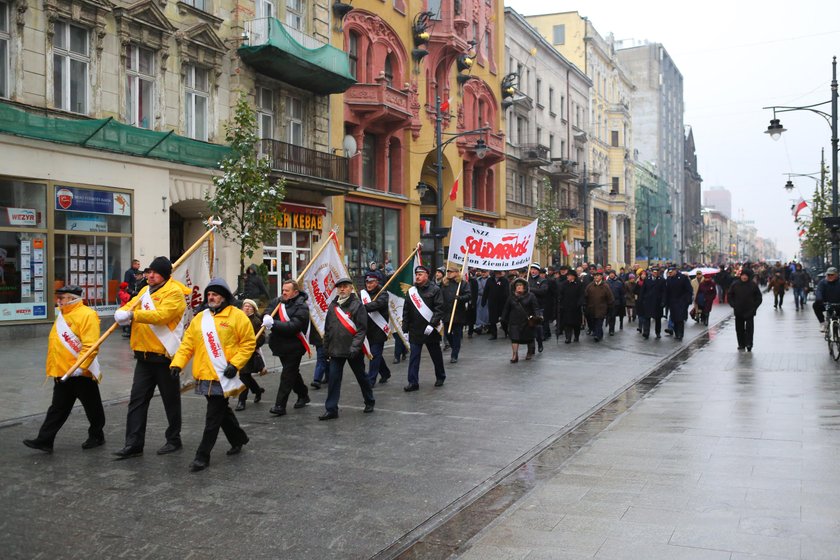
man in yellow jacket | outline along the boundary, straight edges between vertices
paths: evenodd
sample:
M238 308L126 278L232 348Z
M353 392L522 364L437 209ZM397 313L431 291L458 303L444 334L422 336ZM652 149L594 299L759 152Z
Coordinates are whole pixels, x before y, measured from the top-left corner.
M125 447L114 454L123 459L143 454L148 408L156 386L159 390L168 421L168 427L165 433L166 443L156 452L161 455L179 450L182 446L180 435L181 421L180 378L170 374L169 365L179 346L183 328L181 323L186 306L185 294L190 293L184 285L171 278L172 265L166 257L156 257L149 266L150 271L147 275L147 285L130 301L115 312L115 321L122 326L132 324L130 342L136 361L127 417Z
M190 468L193 473L207 468L211 453L221 428L231 445L228 455L237 455L249 440L228 403L228 397L236 395L246 388L236 373L247 364L256 347L256 343L252 323L245 313L231 304L233 299L230 289L222 278L213 278L205 288L204 297L207 308L194 318L187 329L183 341L170 366L173 377L178 376L190 359L194 357L192 372L196 382L195 393L206 396L207 406L205 425L202 439Z
M65 286L56 290L56 319L49 336L46 363L46 375L54 379L52 403L37 437L22 441L28 447L52 454L55 436L69 416L77 398L81 402L90 424L88 438L82 445L83 450L101 446L105 441L104 434L105 416L98 385L100 373L95 351L65 381L61 380L80 354L88 350L100 337L100 321L95 311L84 305L82 298L82 288L77 286Z

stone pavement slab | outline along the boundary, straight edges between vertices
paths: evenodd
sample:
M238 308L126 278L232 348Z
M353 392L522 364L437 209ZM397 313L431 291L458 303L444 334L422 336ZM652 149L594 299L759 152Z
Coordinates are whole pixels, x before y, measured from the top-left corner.
M754 352L737 352L733 320L711 330L709 343L675 368L674 373L587 443L561 467L460 550L459 559L509 558L702 559L788 558L793 559L840 558L840 441L837 418L840 413L840 365L830 358L813 314L763 305L757 317Z

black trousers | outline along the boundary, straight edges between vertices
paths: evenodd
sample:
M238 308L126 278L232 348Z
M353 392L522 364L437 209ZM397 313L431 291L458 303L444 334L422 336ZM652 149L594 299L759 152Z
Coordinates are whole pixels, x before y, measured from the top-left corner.
M783 291L777 294L774 293L774 308L778 306L778 307L782 307L785 294L785 292Z
M217 439L220 427L227 439L232 446L243 445L250 440L239 424L236 416L229 405L227 396L208 396L204 431L195 457L209 462L211 452Z
M661 327L662 321L661 312L657 312L654 317L645 316L641 324L642 328L642 333L645 337L650 335L650 325L652 319L654 322L655 334L660 337L661 331Z
M165 433L166 442L181 446L180 434L182 419L181 413L180 380L170 374L168 360L153 361L137 359L129 401L126 428L126 447L143 449L145 441L145 435L149 405L156 386L159 390L168 422L168 426Z
M282 366L282 370L280 378L280 383L275 403L277 407L285 409L292 390L297 394L298 398L304 398L308 397L308 387L304 382L300 372L300 365L303 354L291 355L280 356Z
M341 390L341 386L343 378L343 371L345 363L349 364L360 388L365 405L374 405L375 401L371 386L365 368L364 359L364 355L360 354L354 358L339 357L331 356L330 361L328 377L328 391L325 406L326 411L332 413L337 413Z
M685 321L681 321L673 320L674 337L681 340L684 336L685 326Z
M572 326L568 325L563 326L566 341L571 341L573 337L575 341L579 340L581 328L579 325Z
M735 323L736 335L738 343L738 347L740 348L753 346L754 322L754 316L745 317L737 314L735 316Z
M93 379L88 377L71 377L63 382L55 378L52 402L47 412L46 417L39 431L36 441L51 447L58 432L68 418L77 398L82 404L90 424L88 432L90 438L102 440L104 436L105 415L97 382Z
M246 388L239 396L239 402L246 402L250 391L256 395L258 395L261 388L253 376L253 372L242 369L239 374L240 379Z

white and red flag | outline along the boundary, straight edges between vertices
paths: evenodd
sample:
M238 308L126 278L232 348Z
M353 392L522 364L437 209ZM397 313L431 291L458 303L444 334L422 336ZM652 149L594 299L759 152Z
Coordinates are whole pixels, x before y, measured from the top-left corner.
M467 266L489 270L509 270L529 266L535 246L538 221L534 220L531 224L519 229L496 228L469 222L453 217L450 238L448 260L459 265L464 265L465 255L469 256Z
M341 258L335 233L331 232L328 240L328 244L312 263L304 275L301 285L301 290L308 293L307 303L309 308L311 321L320 334L323 335L325 320L329 304L338 291L334 283L342 277L350 277Z
M456 199L459 186L459 182L461 174L462 173L459 173L454 182L450 191L449 196L450 201L455 201Z
M806 201L801 197L798 202L793 206L793 215L796 220L800 212L805 209L808 205Z

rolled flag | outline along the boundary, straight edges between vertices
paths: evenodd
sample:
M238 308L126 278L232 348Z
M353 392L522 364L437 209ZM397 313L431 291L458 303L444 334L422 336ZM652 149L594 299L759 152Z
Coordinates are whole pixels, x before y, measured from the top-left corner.
M656 236L658 230L659 224L657 224L652 231L652 236Z
M568 257L570 254L570 248L569 244L567 240L563 240L560 245L560 250L562 254L564 257Z
M445 113L449 112L450 108L450 101L448 97L447 99L442 102L440 106L440 109L441 113Z
M795 219L798 218L799 213L803 210L808 206L806 201L801 197L798 202L793 206L793 215Z
M450 191L449 197L450 201L455 201L457 196L457 193L459 185L459 181L461 174L460 172L459 174L456 178Z

